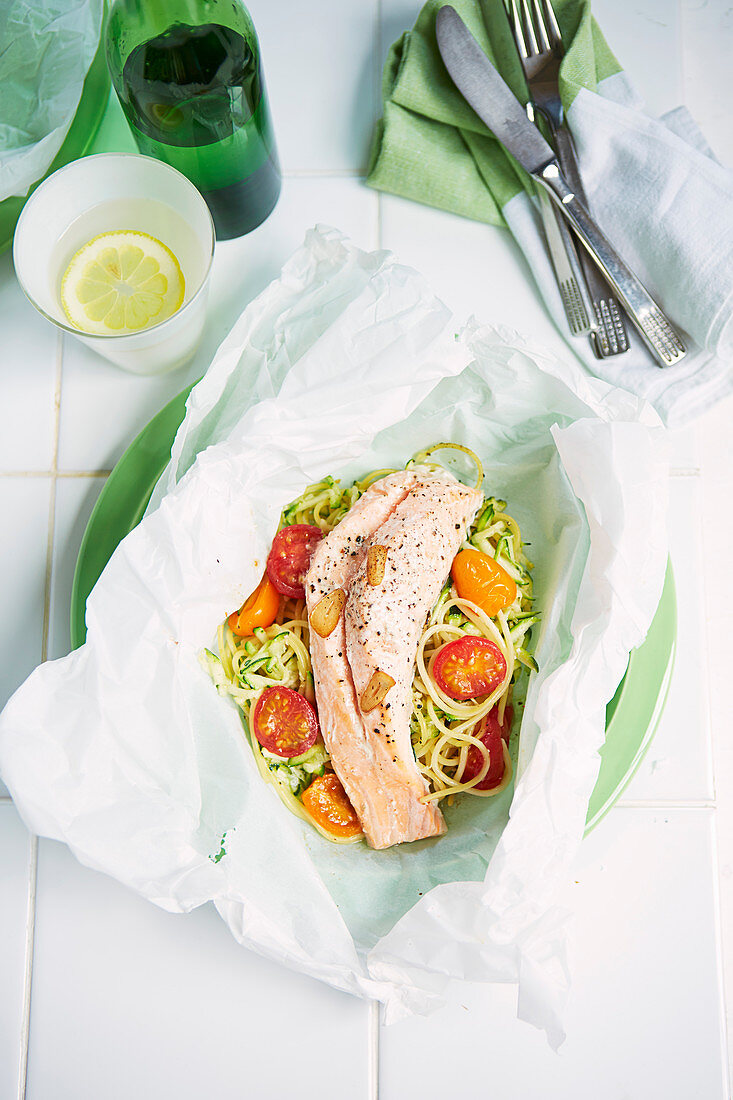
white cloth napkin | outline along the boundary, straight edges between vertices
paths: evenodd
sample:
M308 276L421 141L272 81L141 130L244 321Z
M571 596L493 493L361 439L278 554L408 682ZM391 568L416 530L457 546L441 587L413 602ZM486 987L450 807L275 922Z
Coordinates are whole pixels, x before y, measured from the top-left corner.
M602 229L683 334L689 354L677 365L660 369L629 323L630 350L602 361L595 358L586 337L571 338L535 206L523 191L503 208L504 217L528 259L550 312L576 354L595 375L638 394L653 404L668 426L678 426L695 417L733 392L733 174L719 164L685 107L656 120L643 112L643 104L624 72L601 81L598 95L582 88L569 109L567 120L577 146L582 176L591 210Z

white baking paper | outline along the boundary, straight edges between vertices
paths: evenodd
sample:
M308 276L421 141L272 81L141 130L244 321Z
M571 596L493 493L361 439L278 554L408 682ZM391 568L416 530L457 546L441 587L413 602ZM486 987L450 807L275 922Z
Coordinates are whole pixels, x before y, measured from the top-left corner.
M72 4L46 0L4 0L0 7L0 195L0 202L11 196L24 197L34 183L45 175L64 142L80 102L84 81L99 45L103 14L102 0L77 0Z
M661 592L666 560L666 469L656 417L636 398L549 358L512 333L471 323L461 329L419 276L385 252L364 254L332 230L314 230L274 283L249 305L190 398L169 466L140 525L118 547L88 601L88 641L78 652L37 668L0 715L0 770L29 829L66 842L81 861L118 879L169 911L186 911L211 899L239 941L273 959L346 990L385 1001L387 1020L437 1007L454 979L519 982L519 1014L546 1029L554 1045L562 1039L561 1007L568 980L564 952L565 916L554 903L580 841L604 735L604 707L624 673L630 649L642 641ZM218 695L196 659L222 620L257 584L281 508L307 484L331 472L347 479L376 467L403 464L415 451L437 440L455 440L476 449L486 465L486 491L506 498L530 545L542 623L534 650L541 670L530 682L522 724L516 789L492 799L463 799L447 811L447 836L383 852L332 845L287 812L257 771L234 704Z

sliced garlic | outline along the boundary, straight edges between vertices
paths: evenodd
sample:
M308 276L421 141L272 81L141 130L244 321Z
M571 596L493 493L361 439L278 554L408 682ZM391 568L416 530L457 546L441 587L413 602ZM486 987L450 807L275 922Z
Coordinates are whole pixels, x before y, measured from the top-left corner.
M310 614L310 624L317 634L323 638L328 637L336 627L346 602L346 593L341 589L336 589L322 598L313 608Z
M361 696L360 703L363 712L368 712L381 704L389 690L395 685L395 680L387 673L377 670L373 675Z
M367 554L367 577L368 583L372 586L380 585L383 580L385 572L387 553L387 547L382 545L373 545L369 547Z

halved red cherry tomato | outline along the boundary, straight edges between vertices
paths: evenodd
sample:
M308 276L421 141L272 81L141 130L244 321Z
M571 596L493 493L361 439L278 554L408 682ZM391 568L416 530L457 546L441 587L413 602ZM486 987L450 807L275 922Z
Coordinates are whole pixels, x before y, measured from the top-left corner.
M265 574L257 588L251 593L238 612L233 613L228 620L231 630L236 634L242 637L252 635L255 627L269 627L275 620L279 608L280 596L275 587Z
M314 526L299 524L282 528L275 536L267 561L267 573L270 580L279 593L294 598L303 598L305 594L304 585L304 577L309 567L311 556L316 545L323 537L321 530Z
M327 772L316 778L302 794L302 802L310 816L326 831L336 836L345 838L359 835L362 831L358 817L341 783L335 774Z
M251 719L252 729L257 740L267 751L285 758L300 756L313 746L319 734L319 725L315 710L305 697L292 689L278 686L264 689L253 709Z
M480 782L476 784L473 789L482 790L489 790L501 783L504 773L504 757L502 741L508 741L513 718L513 709L509 706L505 708L503 724L498 723L498 706L492 709L483 719L474 735L483 742L490 754L490 762L488 772ZM462 780L466 782L480 773L483 763L483 757L479 749L471 745L468 752Z
M517 587L515 582L505 569L489 556L474 549L467 549L459 552L452 564L451 573L459 596L476 604L491 618L516 600Z
M463 701L490 694L502 681L506 673L506 661L498 646L493 641L480 636L466 635L444 645L438 652L431 670L441 691L454 700Z

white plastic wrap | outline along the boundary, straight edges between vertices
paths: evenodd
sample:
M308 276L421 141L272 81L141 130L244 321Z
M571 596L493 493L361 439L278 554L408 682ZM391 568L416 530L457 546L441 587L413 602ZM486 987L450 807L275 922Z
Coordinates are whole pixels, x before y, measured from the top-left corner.
M520 982L520 1013L561 1041L560 1007L565 988L564 919L553 900L580 843L603 740L605 705L625 671L629 650L642 641L660 596L666 560L666 470L656 418L635 398L545 357L512 334L470 324L457 335L451 316L418 276L387 253L362 253L331 230L313 231L277 280L249 305L190 398L169 466L140 525L118 547L88 601L88 642L73 655L37 668L0 715L0 771L30 829L66 842L83 863L112 875L167 910L183 912L212 899L237 939L261 953L344 989L385 1001L387 1020L436 1007L451 979ZM196 660L202 646L211 646L217 625L257 585L282 506L311 482L329 473L349 478L376 467L404 464L413 452L439 439L462 442L477 450L486 465L486 491L507 498L535 560L535 592L543 617L535 652L541 670L530 682L522 726L516 789L489 800L464 798L446 811L450 829L445 837L383 852L332 845L287 812L257 771L235 706L218 695ZM224 833L226 855L215 863Z

